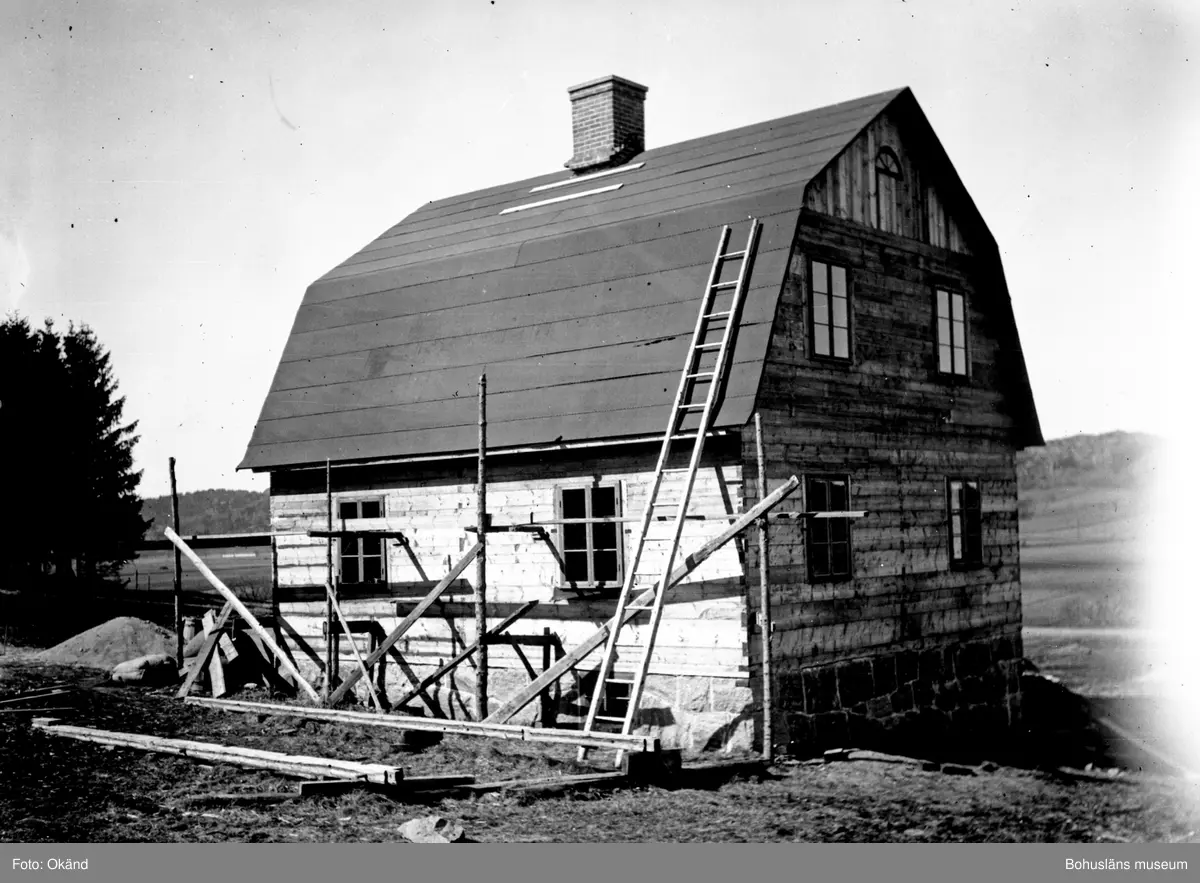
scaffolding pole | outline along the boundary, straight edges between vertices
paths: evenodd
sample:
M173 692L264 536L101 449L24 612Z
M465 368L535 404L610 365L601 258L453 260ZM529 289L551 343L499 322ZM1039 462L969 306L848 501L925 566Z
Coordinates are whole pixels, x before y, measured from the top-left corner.
M768 542L768 519L765 512L758 522L758 545L760 596L759 627L760 631L760 649L762 660L762 705L763 727L763 754L768 763L773 761L772 702L771 639L772 628L770 610ZM760 501L766 498L766 482L763 437L761 415L756 412L755 421L758 475L757 479L758 497Z
M173 584L174 612L176 639L176 663L178 668L183 669L184 650L182 600L182 561L180 549L174 548L174 579ZM178 533L182 533L179 518L179 503L177 489L175 469L175 457L169 457L169 466L172 506L172 527Z
M478 420L479 428L477 493L477 541L480 547L476 560L475 617L476 634L479 645L477 652L476 698L476 720L483 721L488 715L488 648L482 637L486 634L486 556L487 533L486 494L486 392L487 380L485 371L479 378L478 408L479 412Z
M323 698L328 701L337 679L337 636L335 632L334 613L333 609L337 594L334 576L333 553L333 511L331 477L331 463L327 457L326 464L326 500L327 528L331 535L327 539L327 581L333 590L326 598L326 645L325 674L323 689Z

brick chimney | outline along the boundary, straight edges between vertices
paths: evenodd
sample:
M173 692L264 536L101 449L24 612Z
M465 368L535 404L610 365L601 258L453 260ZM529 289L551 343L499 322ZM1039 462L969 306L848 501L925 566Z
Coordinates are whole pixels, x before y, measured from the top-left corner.
M572 105L572 122L574 154L565 166L579 174L619 165L645 149L643 105L647 87L614 75L610 75L571 87L568 91Z

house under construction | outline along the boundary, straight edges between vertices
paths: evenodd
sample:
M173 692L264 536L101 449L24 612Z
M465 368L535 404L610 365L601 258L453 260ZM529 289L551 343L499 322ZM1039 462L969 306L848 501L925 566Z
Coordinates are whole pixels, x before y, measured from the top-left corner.
M609 76L570 89L574 151L564 171L433 202L413 213L308 287L241 467L270 473L277 603L301 669L350 669L402 623L406 628L374 673L388 695L445 717L595 727L626 725L689 752L760 747L766 731L778 751L1005 733L1019 720L1020 590L1015 452L1042 440L997 246L911 91L903 88L669 146L644 148L644 86ZM690 568L687 559L761 502L759 447L767 494L796 489L771 510L767 567L752 529ZM531 681L591 638L596 647L562 678ZM328 581L355 637L337 642L324 586ZM461 656L465 661L419 691L413 686ZM629 624L594 636L613 615Z

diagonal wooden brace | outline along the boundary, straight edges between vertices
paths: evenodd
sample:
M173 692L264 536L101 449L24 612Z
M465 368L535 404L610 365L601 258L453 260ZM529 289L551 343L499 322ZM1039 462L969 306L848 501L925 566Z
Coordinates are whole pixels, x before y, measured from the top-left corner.
M395 703L396 708L402 706L413 699L429 686L439 680L467 659L476 652L482 640L499 635L539 603L535 600L527 602L500 623L488 630L480 640L462 650L453 658L434 672L422 680L418 684Z
M220 580L169 526L164 532L167 536L218 591L258 636L264 644L279 661L282 668L295 679L298 685L316 702L320 701L319 695L303 677L283 651L278 647L269 633L228 587Z
M605 643L616 617L603 625L591 636L562 658L531 683L508 699L486 719L483 723L505 723L536 698L540 692L560 679L569 671L578 666L582 660ZM683 560L682 564L673 571L664 590L668 590L681 581L714 553L797 489L800 480L793 475L787 482L778 488L758 504L743 514L719 535L708 541ZM637 616L640 611L628 607L643 607L653 602L657 590L651 588L640 594L628 604L623 620L623 624Z
M389 650L458 578L479 552L482 547L481 543L477 542L465 554L449 573L436 585L365 660L365 666L369 668L379 661ZM329 705L336 705L353 687L362 676L361 671L355 670L350 673L345 680L329 697Z
M324 586L328 600L342 629L362 673L366 678L367 687L374 705L379 713L385 713L374 686L370 680L368 669L359 651L344 615L338 603L336 595L330 583L326 582Z
M177 693L175 698L182 698L188 695L202 672L207 668L210 659L216 650L220 638L233 610L232 604L227 601L214 621L213 626L201 646L190 670L183 684Z

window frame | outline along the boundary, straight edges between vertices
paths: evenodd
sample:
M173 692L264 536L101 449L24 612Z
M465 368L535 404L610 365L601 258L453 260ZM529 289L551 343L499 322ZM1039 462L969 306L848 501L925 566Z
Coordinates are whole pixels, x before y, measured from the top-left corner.
M904 181L903 169L897 154L890 146L884 145L877 151L874 164L875 183L875 227L882 232L903 236L903 215L901 201L901 192ZM894 222L892 228L885 227L883 223L881 176L891 180L891 216ZM889 161L894 164L894 168L887 167Z
M625 535L623 521L612 521L615 530L616 574L614 580L595 580L595 556L597 551L594 536L596 524L580 520L585 529L589 580L569 580L566 567L566 528L576 522L565 517L563 498L564 491L585 490L585 519L593 517L593 492L597 490L613 490L614 518L619 519L623 517L623 482L593 482L583 484L572 484L566 483L555 486L554 495L556 527L556 546L562 561L559 577L560 589L579 592L611 594L615 596L620 593L625 576Z
M984 566L982 512L982 481L976 477L961 475L953 475L946 478L946 507L948 554L951 568L958 570L978 569ZM966 490L969 485L975 485L975 507L968 507ZM955 550L955 536L961 536L961 551L956 555ZM974 531L970 522L971 511L975 513ZM955 483L962 485L956 500Z
M943 379L967 383L971 377L971 358L969 308L970 301L966 292L953 286L938 283L933 286L933 341L934 345L933 362L937 376ZM942 368L941 353L942 348L940 298L943 293L947 296L947 320L950 330L950 348L951 370L947 371ZM956 346L954 331L955 321L953 317L954 298L961 298L962 308L962 337L961 346ZM955 370L954 358L956 349L961 349L963 356L963 368L961 372Z
M809 357L830 364L850 365L854 363L853 275L849 266L843 263L827 260L820 256L808 256L807 261L807 324ZM834 268L843 270L845 285L846 338L847 354L843 356L835 355L834 320L833 272ZM828 355L817 352L817 337L818 329L816 303L815 264L825 267L825 282L826 290L823 294L828 300L828 321L820 325L827 337Z
M385 587L389 585L387 559L387 545L383 536L369 537L358 536L353 538L357 551L347 552L346 547L351 538L345 537L338 537L337 560L337 574L339 586L351 588ZM341 530L348 530L347 522L363 520L365 518L384 518L386 514L385 496L380 495L340 498L335 501L337 506L336 522ZM378 581L364 581L361 577L365 571L365 560L379 558L380 575ZM359 579L352 581L345 580L345 561L351 558L355 560ZM379 516L362 516L362 508L364 503L377 503L379 507ZM371 540L378 542L379 550L377 554L367 554L363 548L364 542ZM347 505L356 505L358 514L352 518L343 516L343 508Z
M810 584L821 583L844 582L854 579L854 563L852 525L850 518L823 519L808 517L805 526L805 561L807 578ZM845 484L845 508L839 511L851 511L853 487L848 474L815 474L804 476L804 505L807 512L836 511L829 502L828 486L825 491L826 507L821 509L816 508L813 502L813 486L817 483L826 484L841 483ZM846 557L846 568L844 572L834 572L832 557L833 547L836 541L830 538L830 532L835 524L843 526L845 533ZM826 547L825 559L828 563L828 573L818 573L815 568L813 550L817 545ZM825 532L827 539L819 540L814 536L820 530Z

